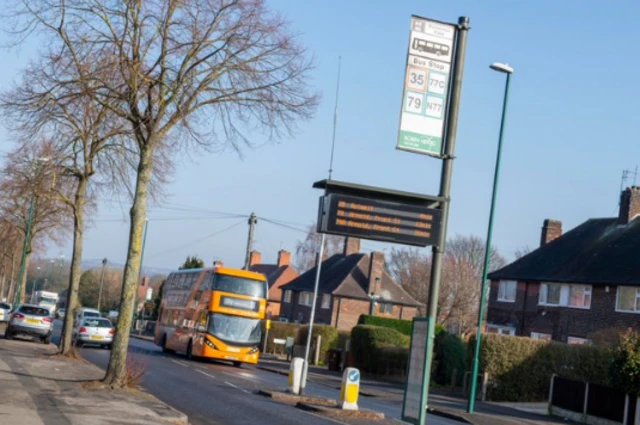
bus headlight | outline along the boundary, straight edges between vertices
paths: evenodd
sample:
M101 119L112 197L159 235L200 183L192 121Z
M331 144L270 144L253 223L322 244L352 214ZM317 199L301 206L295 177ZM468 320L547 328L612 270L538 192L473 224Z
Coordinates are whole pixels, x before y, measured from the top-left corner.
M258 352L259 351L259 347L257 346L253 347L248 353L249 354L254 354Z
M207 346L215 350L219 350L218 349L208 338L205 338L205 342Z

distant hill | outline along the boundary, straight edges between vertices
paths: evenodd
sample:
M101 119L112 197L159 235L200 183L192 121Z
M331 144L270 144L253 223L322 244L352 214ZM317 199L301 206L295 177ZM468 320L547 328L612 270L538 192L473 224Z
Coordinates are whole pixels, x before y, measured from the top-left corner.
M150 276L157 274L161 274L166 275L175 270L176 269L162 268L152 267L148 267L142 266L142 274ZM102 266L102 259L84 259L81 264L83 270L88 270L94 268L98 268ZM115 269L124 269L124 264L120 263L116 263L108 262L107 267Z

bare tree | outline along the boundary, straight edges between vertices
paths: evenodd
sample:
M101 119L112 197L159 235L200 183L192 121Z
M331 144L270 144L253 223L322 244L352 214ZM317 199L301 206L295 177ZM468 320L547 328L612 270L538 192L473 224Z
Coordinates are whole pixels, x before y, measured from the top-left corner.
M404 248L400 249L392 248L388 261L386 262L389 272L396 282L402 285L405 290L414 298L426 307L428 301L428 293L431 265L431 258L426 252L413 248ZM418 313L425 314L425 308L423 306Z
M20 244L21 240L19 231L11 222L4 218L0 218L0 239L2 242L0 245L0 301L5 299L11 300L15 278L16 259L19 257Z
M483 240L475 236L464 236L458 235L448 240L444 256L441 287L438 303L438 323L455 330L460 333L465 333L472 329L477 319L485 245ZM404 248L392 250L389 260L389 270L394 278L418 301L426 305L428 301L428 294L431 266L431 257L415 249ZM503 266L506 262L494 247L490 256L490 271Z
M52 160L60 183L55 187L58 199L68 206L73 215L73 250L66 304L68 312L74 312L78 304L78 291L80 283L86 208L92 204L92 196L102 184L116 180L121 182L128 173L121 169L126 162L128 128L125 122L108 108L93 99L82 80L87 68L75 69L79 64L66 56L50 52L25 69L20 84L3 94L0 105L4 112L7 125L24 145L34 144L44 137L50 138L54 156ZM65 316L60 345L60 353L67 355L71 348L73 313ZM96 183L95 174L102 168L102 179Z
M305 239L297 242L295 250L295 268L301 273L310 269L316 265L316 261L320 246L321 240L321 234L317 233L315 223L308 227ZM333 235L326 235L323 257L323 261L333 255L342 251L344 242L344 237Z
M76 69L94 69L90 74L83 74L78 82L86 87L93 99L129 123L136 144L137 166L127 259L125 267L120 316L105 382L113 386L122 386L126 375L126 357L132 313L140 266L142 237L154 160L164 148L177 149L188 141L208 149L240 148L253 145L245 132L262 128L272 138L292 133L297 120L312 117L319 98L308 90L308 75L311 65L305 52L289 33L287 24L268 10L262 0L133 0L129 1L113 0L20 0L13 16L14 33L25 36L34 28L43 29L52 38L49 43L74 60ZM98 69L86 65L95 62L99 58Z
M3 197L0 201L0 212L21 233L23 244L26 238L26 250L23 263L20 268L27 271L31 254L36 244L44 239L61 242L63 237L65 228L70 224L68 218L69 213L65 205L61 203L53 196L61 182L56 180L46 159L51 158L51 145L44 142L31 146L20 146L6 157L2 180L0 180L0 193ZM22 281L18 283L20 290L18 299L21 303L24 299L27 273L22 274Z
M514 255L516 259L516 260L521 258L533 251L528 245L526 245L516 249Z

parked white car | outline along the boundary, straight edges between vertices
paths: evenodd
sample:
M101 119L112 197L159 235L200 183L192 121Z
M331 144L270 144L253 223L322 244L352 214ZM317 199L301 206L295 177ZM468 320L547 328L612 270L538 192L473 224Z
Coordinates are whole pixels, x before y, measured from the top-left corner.
M11 304L10 304L6 302L0 302L0 323L5 322L9 322L12 308Z
M5 339L11 340L15 334L34 336L38 338L45 344L49 344L50 342L53 326L53 318L49 309L40 306L28 304L21 304L11 315L11 319L5 330Z

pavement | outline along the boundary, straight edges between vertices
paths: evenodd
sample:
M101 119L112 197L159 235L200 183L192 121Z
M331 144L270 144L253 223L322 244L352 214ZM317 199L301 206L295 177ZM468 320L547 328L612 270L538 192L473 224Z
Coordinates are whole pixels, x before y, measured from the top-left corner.
M566 424L570 422L557 418L546 416L545 403L503 403L477 402L475 406L475 414L466 413L467 401L452 395L445 390L439 389L431 389L429 397L428 407L429 416L426 423L430 423L429 418L433 416L439 416L460 422L481 425L511 425L522 424L537 425ZM361 400L375 400L393 402L402 404L404 393L404 386L400 384L381 382L373 380L362 379L360 388ZM310 382L330 388L340 388L341 372L330 371L323 367L310 366L308 374L308 378ZM288 373L289 364L285 361L272 356L266 356L261 359L258 368L283 376Z
M11 341L0 339L0 425L95 425L132 424L141 425L164 424L188 424L187 417L149 394L135 389L113 390L105 387L98 382L104 377L104 371L92 364L81 359L71 359L56 355L57 347L52 344L46 345L19 337Z

